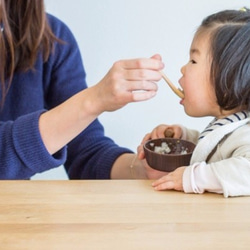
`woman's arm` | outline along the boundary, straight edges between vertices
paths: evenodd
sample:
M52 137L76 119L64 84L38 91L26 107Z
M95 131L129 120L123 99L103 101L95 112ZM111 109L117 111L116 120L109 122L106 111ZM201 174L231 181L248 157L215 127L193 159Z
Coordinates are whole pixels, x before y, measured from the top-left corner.
M126 60L115 63L114 65L105 77L97 84L76 94L60 105L41 115L39 122L39 126L42 139L46 147L50 154L53 154L59 150L75 137L91 123L99 115L105 111L113 111L122 107L130 102L143 101L151 98L156 94L157 88L155 82L161 80L161 75L159 71L163 66L161 60L153 58L147 59L142 59Z

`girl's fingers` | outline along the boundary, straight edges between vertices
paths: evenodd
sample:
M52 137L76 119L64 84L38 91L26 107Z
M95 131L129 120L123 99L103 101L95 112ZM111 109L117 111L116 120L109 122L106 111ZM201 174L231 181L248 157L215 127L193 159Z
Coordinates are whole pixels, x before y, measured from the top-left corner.
M166 129L168 126L166 125L158 125L151 133L151 138L154 139L163 138L165 137L164 133Z
M158 191L169 190L174 189L174 182L172 181L167 181L169 182L165 182L156 186L154 186L154 189Z
M166 175L161 178L153 182L152 185L153 186L155 190L160 190L158 191L172 189L174 188L174 183L171 178L170 179L168 175Z
M152 183L153 188L154 187L160 185L168 180L167 176L168 178L168 175L166 175L162 177Z

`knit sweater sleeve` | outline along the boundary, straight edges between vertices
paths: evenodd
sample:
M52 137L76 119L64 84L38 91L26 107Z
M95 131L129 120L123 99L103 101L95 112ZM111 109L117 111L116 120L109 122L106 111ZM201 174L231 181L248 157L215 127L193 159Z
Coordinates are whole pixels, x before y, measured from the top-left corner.
M42 141L39 130L38 125L38 120L42 111L37 112L26 115L19 117L16 121L1 122L0 127L0 179L28 179L36 173L42 172L52 168L58 166L64 162L66 157L66 152L64 148L56 154L52 156L48 153Z
M128 153L133 153L129 149L118 146L111 138L105 136L103 127L98 120L96 120L77 137L73 141L68 144L68 157L66 162L65 167L70 179L109 179L112 166L114 162L121 154Z
M52 28L57 37L65 43L56 43L54 55L51 57L45 68L47 78L46 79L45 87L47 94L47 103L51 109L52 108L76 93L87 88L85 71L77 42L73 35L67 26L54 17L49 16ZM83 132L67 145L67 159L64 165L70 179L106 179L110 178L110 174L113 163L121 154L128 153L132 153L132 151L126 148L120 147L111 139L105 136L104 128L97 118L93 123L88 126Z

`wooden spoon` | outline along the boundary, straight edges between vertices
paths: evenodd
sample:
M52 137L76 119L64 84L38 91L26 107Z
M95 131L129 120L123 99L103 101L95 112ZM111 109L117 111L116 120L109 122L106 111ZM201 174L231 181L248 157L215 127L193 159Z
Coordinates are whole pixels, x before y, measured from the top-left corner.
M166 138L173 138L174 136L174 132L171 128L167 128L164 132L165 139Z
M179 89L180 88L175 87L168 77L162 72L161 73L163 78L166 82L176 95L180 97L182 100L184 97L184 95L183 90Z

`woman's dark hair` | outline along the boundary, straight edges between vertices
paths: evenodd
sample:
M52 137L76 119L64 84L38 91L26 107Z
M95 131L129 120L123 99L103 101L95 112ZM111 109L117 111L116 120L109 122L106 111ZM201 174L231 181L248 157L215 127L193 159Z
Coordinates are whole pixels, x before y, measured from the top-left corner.
M57 40L50 28L48 24L43 0L0 0L0 60L1 64L0 71L1 91L2 93L1 100L1 104L3 104L15 71L25 71L33 68L38 54L42 49L44 62L48 59L50 53L53 48L53 41Z
M216 95L218 104L223 110L231 110L238 107L244 108L250 111L250 11L245 8L238 11L230 10L222 11L209 16L205 19L203 21L197 32L197 33L210 30L211 51L211 80L214 85Z

